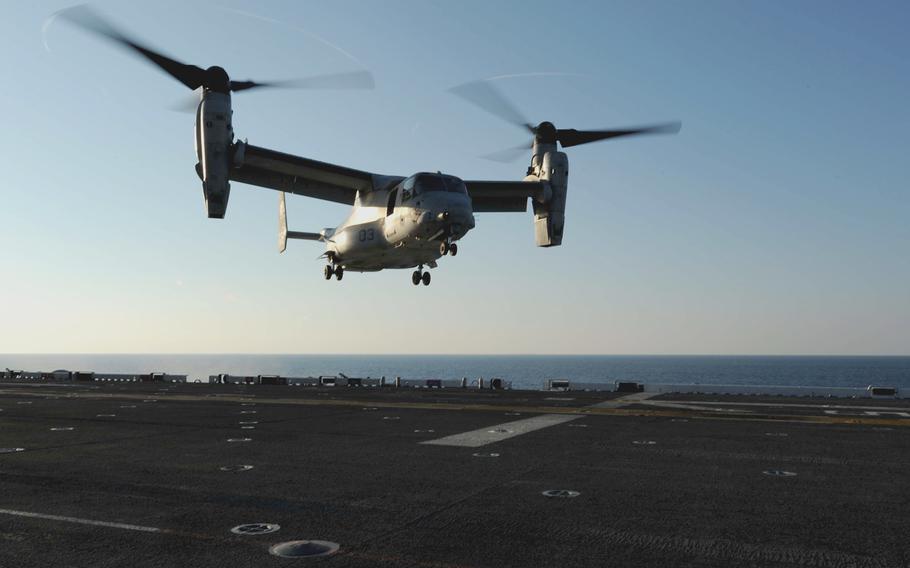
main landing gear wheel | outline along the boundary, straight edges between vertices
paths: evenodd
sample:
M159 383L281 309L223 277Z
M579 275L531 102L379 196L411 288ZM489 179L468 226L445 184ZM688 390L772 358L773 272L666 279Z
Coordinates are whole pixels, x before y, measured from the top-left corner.
M427 287L430 283L431 279L430 272L423 272L423 265L420 265L417 270L412 273L412 284L416 286L422 282Z
M440 254L444 256L447 255L455 256L457 253L457 244L446 241L442 241L439 248Z
M341 281L344 273L344 270L342 266L337 266L334 270L334 271L337 281Z
M331 265L326 265L324 268L324 276L326 280L330 280L332 277L335 271ZM339 279L340 281L340 276Z

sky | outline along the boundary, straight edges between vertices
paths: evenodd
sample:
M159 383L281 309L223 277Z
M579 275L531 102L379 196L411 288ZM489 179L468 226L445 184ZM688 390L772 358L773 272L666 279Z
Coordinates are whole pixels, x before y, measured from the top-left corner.
M535 248L531 213L477 214L477 226L459 245L459 255L441 259L430 287L412 287L409 269L346 275L342 282L323 280L320 243L294 241L283 256L276 251L277 193L234 183L225 220L207 220L194 163L193 116L169 109L189 91L142 60L49 16L71 4L53 1L11 2L0 21L3 133L0 139L0 353L115 353L910 354L910 34L910 4L905 2L745 1L640 2L444 1L227 1L211 2L93 3L95 9L148 44L186 63L224 66L234 79L277 79L368 68L376 78L375 91L281 91L240 93L233 101L235 133L252 144L373 172L398 175L436 169L468 179L521 179L528 163L501 164L478 157L525 141L523 133L446 92L455 85L489 77L533 121L551 120L560 128L603 128L681 120L679 135L615 140L568 149L571 171L563 246ZM292 196L287 206L291 230L313 231L342 222L349 210L342 205Z

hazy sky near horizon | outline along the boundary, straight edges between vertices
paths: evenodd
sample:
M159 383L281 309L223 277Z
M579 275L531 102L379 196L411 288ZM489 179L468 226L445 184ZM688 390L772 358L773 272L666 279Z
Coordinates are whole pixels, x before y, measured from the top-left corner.
M532 73L496 81L532 121L551 120L563 128L601 128L680 119L680 135L609 141L568 150L571 169L564 245L550 250L534 247L531 214L482 214L454 257L443 258L430 287L412 287L409 270L347 275L341 283L322 279L321 244L293 241L284 255L276 253L276 192L234 183L226 220L206 219L193 151L193 117L167 109L189 91L153 67L49 16L69 2L12 2L0 23L3 135L0 139L0 353L111 352L367 353L910 354L910 35L910 3L808 1L574 2L304 1L259 2L226 0L222 2L94 3L96 9L147 43L187 63L225 66L234 79L273 79L368 68L376 75L376 91L245 92L234 97L234 131L256 145L376 172L402 175L434 169L473 179L521 179L527 164L486 162L477 156L523 142L523 133L445 92L454 85L480 78ZM291 196L288 207L291 229L313 231L343 221L347 207Z

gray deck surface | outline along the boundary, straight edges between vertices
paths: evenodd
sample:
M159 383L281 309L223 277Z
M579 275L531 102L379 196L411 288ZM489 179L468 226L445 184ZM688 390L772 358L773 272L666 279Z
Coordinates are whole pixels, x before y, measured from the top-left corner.
M854 408L825 413L839 400L765 399L663 395L656 401L607 393L490 392L252 386L95 383L68 386L0 384L0 448L25 448L17 453L0 453L0 566L144 567L289 566L293 565L454 567L613 566L910 566L910 417L910 404L850 401ZM564 416L567 420L477 447L422 444L464 432L510 430L509 424L546 413ZM298 539L332 540L342 546L336 555L321 559L283 559L268 554L271 544ZM231 534L230 528L245 523L276 523L280 531L256 536ZM578 491L575 498L547 498L541 493L554 488ZM249 471L224 472L220 466L253 464ZM764 475L765 470L786 470L798 475L786 477Z

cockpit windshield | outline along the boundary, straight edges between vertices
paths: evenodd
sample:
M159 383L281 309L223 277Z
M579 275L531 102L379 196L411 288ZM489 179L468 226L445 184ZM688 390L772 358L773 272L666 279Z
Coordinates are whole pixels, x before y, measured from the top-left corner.
M406 199L410 196L430 192L450 192L467 194L467 192L464 182L460 179L456 177L448 175L436 173L422 173L412 176L403 182L402 187L404 191L404 198Z
M416 181L416 186L419 193L437 191L446 191L445 183L442 178L442 176L429 174L430 175L419 175Z

